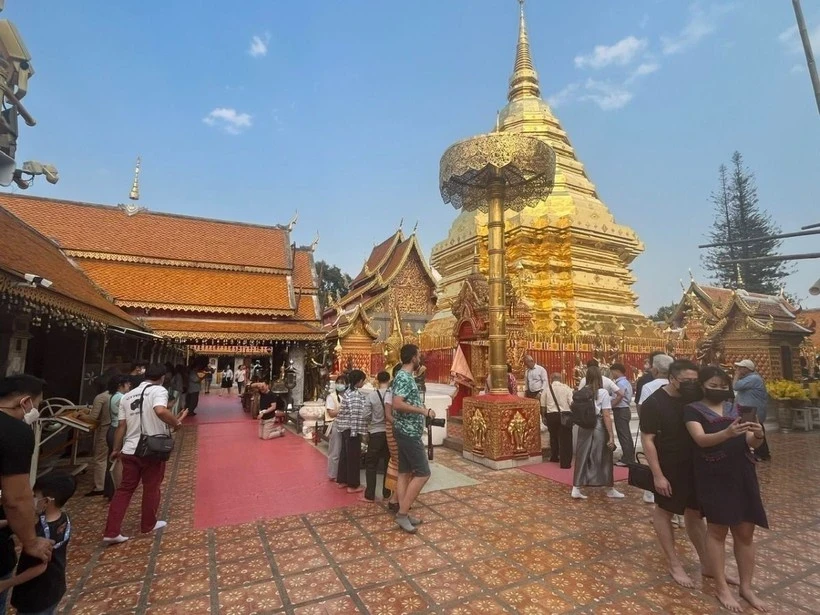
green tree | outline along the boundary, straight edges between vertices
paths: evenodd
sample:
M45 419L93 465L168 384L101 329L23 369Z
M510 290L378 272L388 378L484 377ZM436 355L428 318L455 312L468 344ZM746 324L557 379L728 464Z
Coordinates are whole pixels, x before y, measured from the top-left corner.
M711 243L736 241L770 236L780 233L780 228L760 206L753 173L744 166L742 156L739 152L734 152L729 170L724 164L719 169L719 186L710 199L714 206L714 221L707 235ZM781 240L769 239L751 243L717 246L709 249L702 258L703 267L709 271L713 282L725 288L743 288L751 292L774 294L778 293L784 279L792 272L790 266L783 261L726 264L722 261L777 255Z
M678 304L676 303L671 303L671 304L660 307L654 314L649 317L653 322L667 321L672 315Z
M330 265L324 261L319 261L315 264L317 276L319 280L319 297L320 305L322 312L326 308L330 301L338 295L343 296L347 292L352 281L351 277L342 271L338 266Z

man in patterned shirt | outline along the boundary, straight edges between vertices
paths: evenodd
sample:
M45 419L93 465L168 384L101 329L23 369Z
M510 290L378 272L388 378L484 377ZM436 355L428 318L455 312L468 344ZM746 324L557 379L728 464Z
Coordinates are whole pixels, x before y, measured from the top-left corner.
M393 424L395 439L398 446L398 475L397 488L399 499L399 510L396 516L396 523L408 533L415 533L417 525L422 521L409 515L410 508L423 487L430 478L430 470L425 447L422 440L425 424L425 417L435 418L435 412L424 408L413 373L418 369L420 361L419 349L416 345L408 344L401 348L400 353L402 368L395 377L392 389Z
M357 493L363 491L360 482L361 436L367 433L368 424L370 419L370 410L366 403L366 399L360 390L366 380L366 376L363 371L355 369L347 375L348 387L342 398L338 415L335 420L335 427L341 435L341 450L337 476L338 487L347 487L347 493Z

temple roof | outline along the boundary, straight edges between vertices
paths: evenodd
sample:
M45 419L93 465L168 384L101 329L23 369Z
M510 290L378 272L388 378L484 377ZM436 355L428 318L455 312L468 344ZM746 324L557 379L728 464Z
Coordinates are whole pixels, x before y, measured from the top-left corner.
M780 296L751 293L741 289L733 290L699 284L692 280L682 299L671 316L670 321L679 327L685 322L687 310L697 309L700 317L709 325L709 334L713 335L724 328L732 311L736 309L746 317L747 324L752 328L762 332L775 332L808 336L813 331L799 323L797 318L801 311L790 304L784 296Z
M375 246L366 260L362 270L351 283L350 291L337 302L326 310L325 319L332 317L339 312L350 311L358 305L373 302L388 290L390 284L414 252L418 257L432 285L435 286L436 280L423 255L414 232L407 238L400 229L382 243Z
M84 317L101 324L130 328L143 328L139 323L110 301L96 285L76 266L66 257L54 243L8 211L0 206L0 288L32 301ZM26 273L40 276L53 282L50 288L20 286Z
M159 333L182 339L235 340L240 332L243 339L258 341L285 339L290 332L300 340L305 335L321 335L317 280L313 259L313 247L299 247L290 242L290 226L263 226L151 212L124 206L114 207L48 199L1 194L0 204L52 239L51 247L70 259L120 307L146 315L149 327L157 325L153 317L161 319ZM219 329L214 321L258 317Z
M157 259L291 270L292 266L288 227L278 226L265 226L200 218L142 210L130 215L124 206L112 206L8 194L0 194L0 205L55 241L63 250Z

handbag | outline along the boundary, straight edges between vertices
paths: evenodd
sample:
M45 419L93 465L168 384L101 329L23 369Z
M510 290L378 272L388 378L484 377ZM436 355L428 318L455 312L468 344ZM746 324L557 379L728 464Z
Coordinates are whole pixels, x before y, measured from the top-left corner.
M635 487L654 493L655 489L654 480L650 467L646 464L640 462L641 457L646 458L645 453L636 453L636 462L632 463L624 462L628 470L628 484Z
M156 459L162 461L166 461L169 459L174 447L174 440L170 433L166 434L152 435L144 434L142 425L143 403L144 396L147 389L154 385L147 385L140 394L139 403L140 431L140 437L134 454L136 457Z
M555 404L557 409L559 410L561 426L566 427L571 427L573 423L572 422L572 413L568 411L561 410L556 396L552 387L550 379L548 377L547 383L551 396Z

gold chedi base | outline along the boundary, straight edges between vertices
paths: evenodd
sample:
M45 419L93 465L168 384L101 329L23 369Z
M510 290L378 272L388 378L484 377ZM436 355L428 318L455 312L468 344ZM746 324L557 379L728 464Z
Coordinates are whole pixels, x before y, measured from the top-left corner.
M508 395L483 395L466 398L463 403L463 456L467 459L494 469L506 469L542 462L542 455L540 421L540 404L537 400Z

